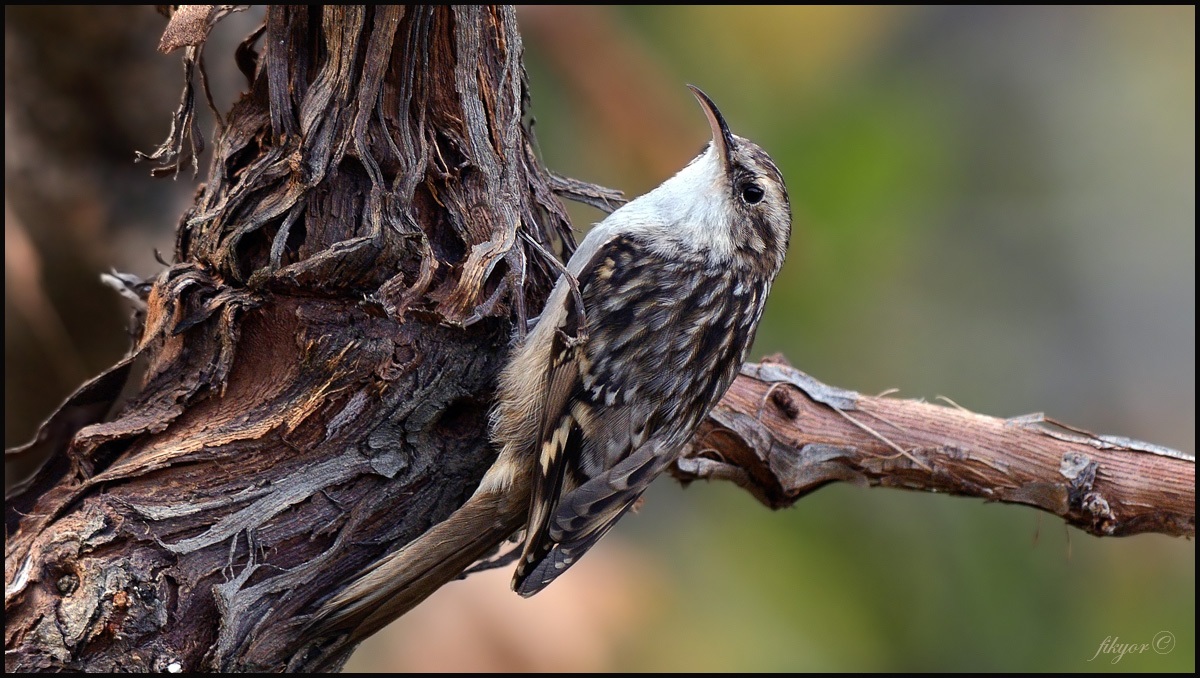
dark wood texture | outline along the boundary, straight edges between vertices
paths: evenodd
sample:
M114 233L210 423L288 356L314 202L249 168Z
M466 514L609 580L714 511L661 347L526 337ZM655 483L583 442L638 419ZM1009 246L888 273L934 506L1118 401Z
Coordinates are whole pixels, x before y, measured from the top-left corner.
M16 455L42 454L49 462L6 503L6 666L11 670L257 670L334 668L345 653L292 655L296 616L394 545L412 539L463 502L494 457L486 436L486 409L517 318L547 295L554 273L517 235L519 229L552 252L572 245L569 225L547 175L534 159L529 130L521 123L526 95L520 38L511 7L276 7L238 53L250 86L218 131L208 180L178 227L174 262L152 282L140 337L128 358L80 389ZM194 127L203 44L171 45L181 47L189 80L169 141L149 158L164 173L188 168L201 137ZM194 12L184 41L197 43Z

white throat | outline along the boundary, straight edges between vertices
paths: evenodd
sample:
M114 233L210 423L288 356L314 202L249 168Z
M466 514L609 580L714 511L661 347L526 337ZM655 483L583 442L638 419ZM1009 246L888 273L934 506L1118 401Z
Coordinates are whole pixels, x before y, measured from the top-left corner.
M678 258L680 254L700 253L718 261L729 261L735 252L729 221L734 218L729 194L724 185L726 181L717 152L711 146L706 152L653 190L628 203L608 216L592 233L604 241L620 232L635 232L653 248L668 258Z

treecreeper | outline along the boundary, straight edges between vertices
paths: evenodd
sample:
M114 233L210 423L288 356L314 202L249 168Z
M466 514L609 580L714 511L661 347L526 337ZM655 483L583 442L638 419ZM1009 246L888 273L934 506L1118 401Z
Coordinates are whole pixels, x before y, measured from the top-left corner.
M501 452L472 497L452 515L400 550L388 555L321 607L310 626L318 633L349 632L352 641L370 635L481 558L524 525L524 539L512 586L521 596L533 596L577 562L631 507L653 481L680 456L701 422L732 383L752 344L769 290L784 261L791 232L791 210L783 176L768 154L754 142L733 134L711 98L691 86L712 128L712 141L676 175L612 213L589 232L565 267L533 329L515 345L501 377L491 420L492 439Z

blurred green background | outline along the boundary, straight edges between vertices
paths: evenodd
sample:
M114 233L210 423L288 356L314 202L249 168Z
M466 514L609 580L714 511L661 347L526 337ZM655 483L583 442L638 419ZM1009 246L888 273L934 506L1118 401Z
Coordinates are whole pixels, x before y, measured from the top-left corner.
M1006 418L1037 411L1088 430L1137 438L1195 453L1195 8L1050 8L529 7L519 10L540 152L553 170L638 195L681 168L707 140L707 125L684 83L698 84L717 102L733 129L769 150L788 181L795 216L791 254L769 302L753 357L776 352L825 382L873 394L896 387L901 397L947 396L968 409ZM782 671L1195 671L1194 542L1162 536L1096 539L1028 508L892 490L831 487L773 514L730 485L679 486L663 478L638 515L626 518L572 573L529 602L506 591L507 573L480 575L448 587L361 648L347 669ZM174 222L195 188L189 178L156 183L130 157L162 140L178 89L178 62L153 52L163 20L147 9L6 10L5 445L22 442L63 395L122 353L124 309L96 280L110 266L145 274L156 270L150 247L169 250ZM219 103L233 99L232 49L215 42L208 50ZM137 34L94 55L86 46L110 13L115 27ZM1148 643L1173 636L1170 651L1096 655L1103 642ZM90 159L62 139L89 124L106 130ZM87 85L96 69L117 65L126 81L116 92ZM250 29L232 22L214 37L231 45ZM579 232L602 214L572 206ZM67 346L78 364L48 361L53 346ZM37 71L56 65L75 74L55 79ZM85 205L81 189L105 196Z

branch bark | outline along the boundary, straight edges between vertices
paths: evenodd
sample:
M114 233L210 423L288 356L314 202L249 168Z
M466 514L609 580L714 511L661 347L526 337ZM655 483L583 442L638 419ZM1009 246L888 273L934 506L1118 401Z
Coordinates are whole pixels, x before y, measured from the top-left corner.
M688 456L677 463L674 473L680 480L717 479L733 481L771 509L788 506L831 481L980 497L992 501L1028 505L1059 516L1075 527L1100 537L1149 533L1195 537L1195 459L1191 455L1147 443L1071 429L1038 415L1003 420L948 406L862 394L830 387L783 363L748 364L718 406L709 415Z
M79 389L44 425L33 442L8 453L44 456L46 464L6 501L6 669L11 670L331 670L342 663L353 646L303 643L304 615L374 562L444 518L467 498L495 455L487 443L486 413L510 337L539 308L556 274L540 252L568 257L573 247L570 225L555 192L603 206L618 200L611 191L553 176L537 161L523 116L527 96L519 35L510 7L272 7L263 26L237 52L250 87L219 128L209 179L178 227L174 262L148 286L125 281L145 305L136 344L125 359ZM1065 431L1027 420L998 420L945 407L839 391L778 364L748 366L675 470L680 479L732 479L772 508L788 504L828 482L841 481L971 495L1036 506L1098 535L1150 532L1194 536L1194 459L1149 445ZM194 121L194 75L203 76L203 37L223 7L191 16L162 46L183 49L187 85L168 143L147 158L169 174L192 162L202 145Z

